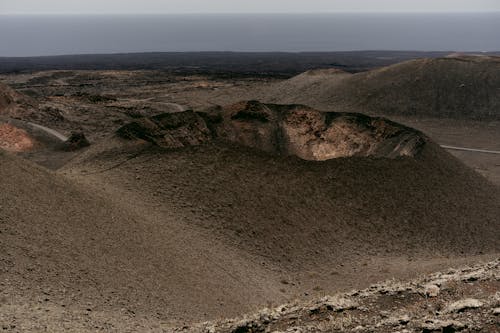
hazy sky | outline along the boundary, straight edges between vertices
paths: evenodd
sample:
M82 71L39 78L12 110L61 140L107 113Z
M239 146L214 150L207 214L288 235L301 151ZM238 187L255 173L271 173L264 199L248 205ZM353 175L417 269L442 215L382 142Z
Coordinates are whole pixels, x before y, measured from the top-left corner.
M500 11L500 0L420 0L416 1L410 0L0 0L0 14L26 13L30 14L65 13L83 14L90 13L100 13L104 14L115 13L131 14L136 13L240 13L313 12L363 11L368 12L378 11L387 12L472 11Z

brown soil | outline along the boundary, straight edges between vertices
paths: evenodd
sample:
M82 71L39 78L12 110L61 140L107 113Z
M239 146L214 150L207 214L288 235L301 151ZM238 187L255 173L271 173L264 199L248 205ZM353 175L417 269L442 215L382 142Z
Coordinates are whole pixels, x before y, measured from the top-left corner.
M238 313L242 310L248 311L271 300L284 299L279 290L279 276L240 248L234 247L212 236L204 230L186 222L187 216L181 211L165 211L154 207L152 201L139 209L130 199L128 193L121 195L115 192L112 198L106 197L110 193L97 189L88 190L31 164L0 152L1 165L0 174L2 191L0 195L0 258L1 268L0 275L1 322L15 325L13 331L41 331L47 325L63 331L65 327L95 330L91 317L105 318L115 325L123 321L134 326L142 320L154 322L173 322L181 320L200 320Z
M422 131L438 143L465 147L498 150L496 143L500 141L500 76L500 62L498 57L473 57L455 56L446 58L414 60L353 75L329 69L310 71L287 80L255 89L257 97L264 101L282 103L300 103L326 111L351 112L359 112L386 117ZM500 156L477 153L451 151L454 155L496 184L500 186Z
M215 229L229 236L246 239L246 249L268 258L272 258L287 265L296 263L300 267L306 262L313 265L326 259L336 261L330 256L332 252L345 259L354 253L369 254L373 246L373 252L427 254L430 248L436 252L485 251L496 250L499 244L496 236L490 234L499 223L498 216L499 203L495 188L429 141L418 156L392 160L381 158L341 158L322 162L306 161L291 157L278 157L235 145L218 142L173 150L151 147L143 143L125 143L134 148L124 148L122 140L114 139L111 148L104 143L82 154L64 168L69 176L101 183L98 179L105 177L106 183L124 193L128 192L121 183L126 178L130 193L159 204L174 204L173 211L187 210L204 218L197 223L212 230L210 223L215 223ZM481 241L469 248L467 244L477 236ZM473 230L482 225L487 231L483 234ZM446 230L449 241L442 237ZM293 241L303 238L303 242Z
M175 75L159 71L50 71L37 73L2 76L2 80L9 83L12 87L36 99L38 106L36 112L30 113L25 112L23 116L18 113L10 113L10 116L37 123L55 129L68 136L72 131L82 131L91 143L105 138L132 120L147 116L153 116L170 112L175 112L195 107L199 109L214 105L205 99L214 94L221 95L216 99L221 105L239 101L242 95L250 93L248 87L269 81L265 79L213 79L209 77L196 75L192 76Z

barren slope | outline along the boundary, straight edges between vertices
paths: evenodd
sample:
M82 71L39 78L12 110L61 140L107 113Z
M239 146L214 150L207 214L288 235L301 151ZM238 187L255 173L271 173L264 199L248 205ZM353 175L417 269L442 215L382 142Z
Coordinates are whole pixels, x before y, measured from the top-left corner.
M352 75L328 70L323 71L319 70L307 72L291 79L274 85L263 92L263 100L282 103L300 103L325 110L344 112L362 112L372 114L449 118L487 120L500 120L500 58L481 56L456 56L446 58L413 60L394 65Z
M277 270L284 280L283 293L306 291L336 290L350 286L367 284L384 276L403 275L423 269L422 262L428 259L498 253L500 245L495 233L499 225L500 204L497 190L483 179L430 141L414 156L392 158L358 157L340 158L324 161L307 161L294 157L279 156L218 139L206 140L206 129L195 122L202 135L186 137L186 126L166 122L161 130L150 122L150 136L141 128L143 140L132 135L125 139L117 136L92 148L70 163L64 171L67 176L91 188L104 188L108 195L126 198L134 209L150 206L187 216L186 223L205 229L214 237L260 258L263 265ZM157 140L165 137L164 146L174 143L173 148L159 148Z
M32 164L0 151L0 182L2 190L0 194L0 323L14 325L14 331L41 331L47 326L63 331L65 326L76 330L91 329L98 324L103 328L132 328L146 320L154 320L157 324L188 319L216 318L220 314L236 314L253 309L273 299L282 299L279 290L279 277L242 249L224 244L193 224L185 223L186 215L172 210L165 211L150 204L139 209L124 197L106 198L101 191L88 192Z
M214 142L206 145L169 150L146 146L129 151L105 150L93 155L91 150L68 170L71 176L90 181L96 186L105 182L118 193L134 195L139 206L143 202L151 202L194 217L189 222L230 238L235 245L291 269L335 267L342 262L372 254L420 256L491 252L497 251L500 244L496 233L499 223L500 205L494 187L433 144L428 144L417 158L400 158L393 160L381 158L341 158L322 162L306 161L291 157L277 157L254 150L225 143Z

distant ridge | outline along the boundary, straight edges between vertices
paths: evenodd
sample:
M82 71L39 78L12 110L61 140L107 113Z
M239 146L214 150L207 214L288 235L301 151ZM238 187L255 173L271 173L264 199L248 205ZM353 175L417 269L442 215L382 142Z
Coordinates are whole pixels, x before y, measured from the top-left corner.
M184 73L200 73L254 75L265 75L289 77L313 68L337 68L351 72L365 71L374 68L388 65L415 58L425 58L444 57L451 52L389 51L357 51L335 52L300 52L296 53L278 52L167 52L69 55L34 57L0 57L0 73L25 72L47 70L98 70L121 69L125 70L144 69L158 69Z
M317 70L313 72L307 72L275 85L263 93L263 100L271 102L294 103L301 103L324 110L331 110L339 112L362 112L371 114L485 120L500 120L500 57L460 55L455 54L445 58L413 60L361 73L351 74Z

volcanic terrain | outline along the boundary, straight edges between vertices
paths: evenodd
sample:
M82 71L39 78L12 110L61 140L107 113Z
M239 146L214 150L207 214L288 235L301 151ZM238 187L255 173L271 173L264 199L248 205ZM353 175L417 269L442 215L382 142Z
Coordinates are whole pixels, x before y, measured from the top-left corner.
M258 81L220 83L208 81L207 86L199 87L200 77L176 81L169 92L160 95L164 83L158 83L148 96L141 96L142 86L99 93L101 87L79 87L74 75L125 83L118 78L136 79L140 72L49 72L10 78L25 82L35 78L43 81L40 89L24 88L31 98L4 87L0 140L6 151L0 149L0 320L3 330L16 332L37 331L113 331L120 332L185 330L251 332L269 328L285 330L314 319L322 322L339 305L317 301L317 297L362 288L386 279L406 279L454 266L493 260L500 252L500 189L455 158L424 133L383 117L363 115L355 108L319 110L300 104L273 104L250 100L234 103L244 95L257 95ZM482 303L494 309L496 262L484 265L484 274L477 277L477 289L460 285L444 296L445 301L459 301L459 293L481 296ZM246 320L245 326L224 319L293 301L298 305L282 317ZM371 320L358 315L347 327L352 330L361 325L368 333ZM408 308L422 305L415 297L423 282L417 282L419 288L408 290ZM397 306L397 287L389 282L387 304ZM321 74L349 81L352 75L330 70ZM189 93L200 99L194 111L186 101ZM416 321L409 326L417 331L426 328ZM466 325L490 325L482 321L465 321ZM364 292L371 301L379 289ZM271 86L290 84L286 81L267 83ZM457 271L457 281L463 281L464 271ZM88 148L81 130L91 139ZM307 312L316 303L318 311ZM219 98L205 99L216 92ZM55 87L46 84L59 79ZM341 326L321 326L341 330ZM229 103L210 103L218 99ZM209 320L212 324L193 324ZM495 316L486 311L480 316Z

